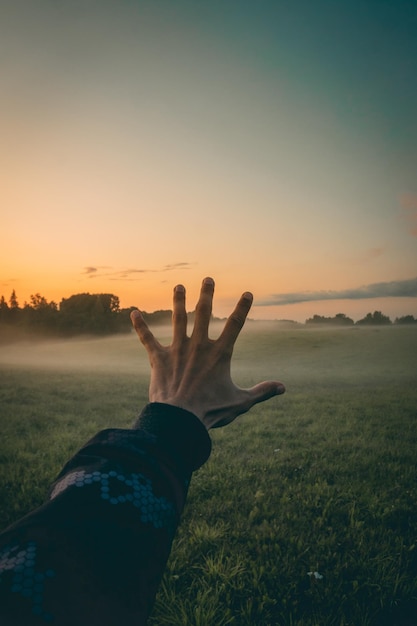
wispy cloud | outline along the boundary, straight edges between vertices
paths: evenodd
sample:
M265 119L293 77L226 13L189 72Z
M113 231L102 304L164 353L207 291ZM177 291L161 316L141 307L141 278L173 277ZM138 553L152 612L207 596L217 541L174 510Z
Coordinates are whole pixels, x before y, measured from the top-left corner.
M3 280L1 284L4 286L6 286L16 283L14 282L19 282L20 279L16 278L11 278Z
M123 281L130 280L128 281L140 280L141 275L149 273L161 273L176 270L188 270L195 264L188 262L180 262L178 263L168 264L160 268L132 268L118 269L107 266L87 266L83 268L82 275L87 278L91 279L104 277L113 280Z
M349 262L353 265L359 265L363 266L364 263L368 264L374 262L374 260L379 258L386 253L386 246L380 246L378 247L373 247L366 249L360 254L353 257L349 258Z
M1 289L12 289L16 288L16 284L20 283L19 279L11 278L10 279L6 279L1 281L0 286Z
M417 237L417 194L403 194L400 199L401 211L400 217L406 221L409 231L412 236Z
M95 274L98 270L98 268L94 267L85 267L83 272L82 273L82 274L92 276L90 275L95 275Z
M188 262L181 262L177 263L165 265L162 271L168 271L178 269L191 269L191 268L193 264Z
M367 252L366 258L371 259L377 258L383 255L385 251L385 248L381 246L382 247L378 247L370 248Z
M260 302L256 302L257 306L263 306L282 305L313 301L338 300L355 300L386 297L417 297L417 277L412 279L387 282L375 283L347 290L309 291L278 294L273 294L268 298Z
M88 266L83 268L83 270L82 274L87 276L91 278L95 277L101 270L105 270L112 269L111 267L107 266L96 266L98 267L92 266Z

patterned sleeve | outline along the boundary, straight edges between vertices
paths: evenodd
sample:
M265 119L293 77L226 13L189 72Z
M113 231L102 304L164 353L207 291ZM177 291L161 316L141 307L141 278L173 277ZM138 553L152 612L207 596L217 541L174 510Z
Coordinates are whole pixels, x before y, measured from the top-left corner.
M184 505L191 474L209 458L211 447L210 439L204 426L192 413L169 405L153 403L146 406L132 430L112 429L101 431L80 450L64 467L52 486L48 502L0 534L0 625L5 626L29 626L51 623L58 626L112 626L118 624L139 626L146 623L170 552L172 542Z

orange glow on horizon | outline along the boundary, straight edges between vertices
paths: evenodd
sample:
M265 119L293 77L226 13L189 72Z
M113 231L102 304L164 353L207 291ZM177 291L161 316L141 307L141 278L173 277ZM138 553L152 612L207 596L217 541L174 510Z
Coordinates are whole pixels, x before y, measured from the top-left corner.
M410 314L417 317L417 303L415 298L381 298L358 300L343 300L311 301L278 306L260 306L256 304L271 295L252 288L248 280L228 281L209 272L202 276L197 272L185 272L176 274L173 272L166 278L156 280L154 275L147 275L141 280L123 283L109 280L105 278L89 279L81 276L75 280L67 280L65 285L64 276L59 284L52 276L40 282L35 275L1 284L0 293L8 303L12 290L15 289L20 307L30 300L30 295L39 293L49 301L55 301L58 305L62 299L78 293L112 293L119 297L122 309L133 306L148 312L172 308L172 291L174 286L180 282L185 285L187 292L187 310L194 310L198 298L202 277L212 274L216 281L213 312L216 317L224 318L230 314L242 292L250 289L254 294L254 304L248 316L253 319L264 320L283 319L292 320L304 323L306 319L316 314L331 317L339 313L344 313L355 321L376 310L380 310L394 321L396 317Z

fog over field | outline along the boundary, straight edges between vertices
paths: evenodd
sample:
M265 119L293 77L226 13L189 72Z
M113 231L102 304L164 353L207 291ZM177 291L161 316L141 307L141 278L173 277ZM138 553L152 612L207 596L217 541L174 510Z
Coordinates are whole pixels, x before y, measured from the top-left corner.
M133 330L130 333L97 338L93 337L79 337L67 339L53 339L41 340L35 337L21 341L0 346L0 366L17 366L44 369L62 369L100 371L135 372L149 370L147 354ZM163 345L169 345L171 341L171 326L159 326L151 330ZM221 331L222 324L215 324L210 335L215 339Z
M232 374L236 383L246 387L263 379L276 379L286 383L290 388L302 383L339 381L344 384L360 384L369 381L395 381L416 377L417 367L417 329L413 327L326 328L321 326L317 328L287 328L278 322L248 322L237 340L232 361ZM41 370L80 371L94 373L111 373L149 376L149 365L146 352L133 330L129 333L102 338L80 337L62 340L28 340L0 346L0 368L33 368ZM158 326L152 329L162 345L167 346L171 341L171 326ZM216 340L224 326L224 322L216 322L210 328L210 337Z
M103 338L76 338L61 340L25 341L0 347L0 365L6 365L44 369L56 369L87 370L93 372L116 370L118 372L130 372L133 368L140 371L148 365L145 351L140 347L139 342L133 334L121 335Z

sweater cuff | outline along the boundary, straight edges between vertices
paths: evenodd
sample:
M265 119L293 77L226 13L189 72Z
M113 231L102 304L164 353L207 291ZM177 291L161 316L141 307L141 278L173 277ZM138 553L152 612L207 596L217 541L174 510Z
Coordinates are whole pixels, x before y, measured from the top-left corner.
M147 404L132 427L136 429L140 429L156 436L159 444L170 450L175 450L178 459L193 472L205 463L211 454L211 440L206 429L200 420L192 413L184 409L168 404L155 402Z

